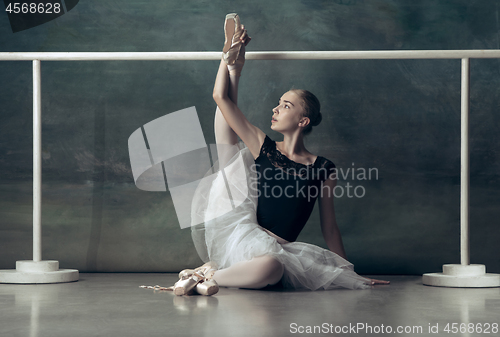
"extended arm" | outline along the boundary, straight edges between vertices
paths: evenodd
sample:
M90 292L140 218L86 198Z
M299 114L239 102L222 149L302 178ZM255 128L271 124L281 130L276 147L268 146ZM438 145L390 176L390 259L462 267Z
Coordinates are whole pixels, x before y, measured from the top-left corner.
M322 194L321 192L319 203L321 227L323 235L329 249L347 260L346 255L342 240L340 231L336 222L334 206L334 197L333 190L337 183L337 179L327 179L323 184L324 188Z
M254 125L250 123L235 103L230 98L228 94L229 88L229 72L226 64L222 59L221 61L214 86L213 97L219 108L226 122L231 128L241 139L249 149L255 159L259 154L260 148L265 138L265 133Z
M337 178L333 179L328 179L322 184L326 187L320 195L320 200L319 204L320 208L320 216L322 232L329 249L343 258L347 260L340 232L335 218L334 203L334 188L337 183ZM378 284L389 284L389 281L365 278L365 279L373 285Z

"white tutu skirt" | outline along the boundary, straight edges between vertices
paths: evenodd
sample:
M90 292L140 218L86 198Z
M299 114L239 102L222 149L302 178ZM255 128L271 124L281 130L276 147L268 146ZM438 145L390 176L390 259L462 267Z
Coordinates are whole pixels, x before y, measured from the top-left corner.
M248 148L242 142L224 150L227 164L221 169L218 161L199 183L191 206L192 238L200 258L205 262L214 261L220 269L227 268L236 263L264 255L270 255L282 263L284 267L284 273L281 282L284 288L304 290L326 290L342 287L352 289L367 289L371 287L368 280L355 273L352 264L333 252L311 244L300 242L281 244L258 224L256 213L258 198L256 169L251 169L255 162Z

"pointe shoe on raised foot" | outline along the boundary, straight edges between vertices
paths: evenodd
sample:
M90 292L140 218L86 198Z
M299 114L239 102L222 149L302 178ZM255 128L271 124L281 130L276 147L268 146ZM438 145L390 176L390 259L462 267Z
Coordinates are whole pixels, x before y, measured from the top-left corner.
M240 39L243 33L239 16L235 13L231 13L226 15L224 27L225 37L225 43L223 49L223 60L229 65L233 65L236 61L239 55L241 47L243 43Z
M230 75L233 75L239 77L241 76L241 72L243 68L245 61L245 46L243 45L240 50L239 56L238 57L233 65L227 65L229 72Z

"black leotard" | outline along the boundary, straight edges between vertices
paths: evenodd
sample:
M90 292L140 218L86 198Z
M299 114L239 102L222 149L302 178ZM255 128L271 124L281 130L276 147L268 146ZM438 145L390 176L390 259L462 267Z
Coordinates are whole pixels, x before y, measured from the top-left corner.
M334 163L324 157L318 156L314 163L310 165L306 165L292 161L276 149L276 142L266 136L258 157L255 160L258 179L258 198L257 217L259 225L269 230L280 237L290 242L295 241L309 218L314 207L314 203L321 192L321 184L335 169Z

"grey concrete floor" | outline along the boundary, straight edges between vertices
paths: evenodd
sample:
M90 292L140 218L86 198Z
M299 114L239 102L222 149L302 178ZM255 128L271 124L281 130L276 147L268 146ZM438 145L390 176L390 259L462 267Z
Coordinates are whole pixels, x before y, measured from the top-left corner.
M22 285L0 284L0 337L23 336L37 337L108 336L292 336L297 335L320 336L347 335L370 336L390 335L395 336L500 336L499 332L490 326L489 333L460 332L460 323L472 323L475 329L481 325L484 330L488 324L500 324L500 288L471 289L453 288L423 287L420 276L376 276L391 281L389 286L376 286L368 290L342 290L293 292L280 289L256 290L221 288L219 293L211 297L199 296L177 297L173 293L139 288L140 284L170 286L178 279L176 274L104 274L80 274L80 281L71 283L39 285ZM448 323L456 323L457 333L446 333L444 329ZM406 328L408 332L397 333L397 327ZM438 329L438 333L429 333L429 326Z

